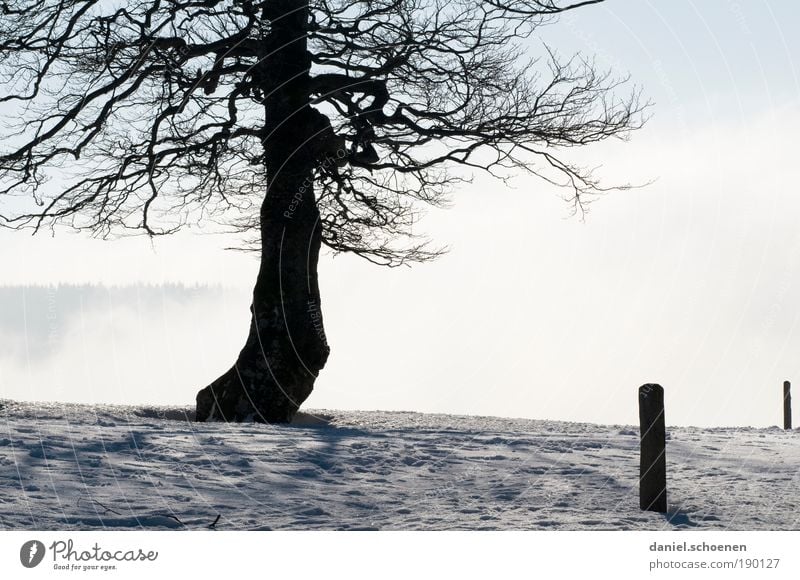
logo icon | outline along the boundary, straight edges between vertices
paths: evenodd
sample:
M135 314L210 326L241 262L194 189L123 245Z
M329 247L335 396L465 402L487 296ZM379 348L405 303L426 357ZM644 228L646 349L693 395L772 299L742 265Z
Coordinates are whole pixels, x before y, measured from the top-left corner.
M20 560L23 566L27 568L33 568L40 564L45 555L45 547L43 543L37 540L32 540L24 543L20 550Z

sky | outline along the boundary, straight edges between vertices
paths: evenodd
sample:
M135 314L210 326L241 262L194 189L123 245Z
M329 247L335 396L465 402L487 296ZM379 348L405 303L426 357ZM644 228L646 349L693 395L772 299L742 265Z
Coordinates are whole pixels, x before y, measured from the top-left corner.
M482 175L455 193L451 209L431 211L418 227L450 252L433 263L389 271L348 256L323 256L320 267L323 314L332 353L306 408L407 410L632 424L637 422L636 391L642 383L659 382L665 389L667 424L773 426L781 421L782 380L800 380L800 206L793 174L797 165L793 139L800 129L800 44L792 25L800 21L800 5L789 0L765 2L613 0L571 12L528 44L533 55L546 43L565 55L578 51L594 56L598 65L629 76L653 103L648 123L627 142L614 141L571 152L572 159L598 169L606 183L650 183L643 188L612 192L595 201L583 220L572 216L556 189L522 175L507 186ZM192 404L197 390L230 366L246 334L248 295L257 267L252 256L225 250L231 240L193 230L168 238L101 241L65 234L32 238L24 233L0 231L0 324L0 397L106 403ZM30 287L60 283L79 286L49 291Z

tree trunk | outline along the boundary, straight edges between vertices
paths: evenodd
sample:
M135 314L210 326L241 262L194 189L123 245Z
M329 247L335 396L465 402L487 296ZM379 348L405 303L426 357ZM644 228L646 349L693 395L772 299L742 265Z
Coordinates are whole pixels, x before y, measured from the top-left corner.
M313 184L314 170L321 151L319 125L321 114L309 107L309 80L310 58L304 33L308 22L307 0L274 0L264 8L264 19L270 22L270 31L264 42L264 57L254 69L252 76L264 95L265 118L264 135L264 160L267 177L267 192L260 211L261 263L253 294L249 334L234 366L197 395L197 420L250 421L277 423L289 422L311 392L316 378L326 362L329 350L323 329L317 273L318 258L321 245L321 231Z

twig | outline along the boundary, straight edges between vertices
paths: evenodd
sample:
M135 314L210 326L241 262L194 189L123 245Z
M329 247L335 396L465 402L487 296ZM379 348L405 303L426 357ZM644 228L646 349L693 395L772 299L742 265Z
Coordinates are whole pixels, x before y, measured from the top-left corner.
M103 513L112 513L116 515L123 515L120 513L113 509L106 506L99 501L94 498L90 497L88 499L96 504L105 510ZM77 504L80 505L80 502L87 498L79 497Z
M221 514L218 514L214 522L209 525L208 526L209 529L216 529L216 526L221 517Z
M164 518L165 517L173 519L181 525L185 527L186 527L186 523L185 525L177 516L168 514L164 514Z

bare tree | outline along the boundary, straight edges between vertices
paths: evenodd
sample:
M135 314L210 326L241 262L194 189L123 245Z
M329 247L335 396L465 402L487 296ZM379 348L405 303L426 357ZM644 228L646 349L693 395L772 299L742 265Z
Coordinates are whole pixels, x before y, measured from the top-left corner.
M561 13L602 1L499 0L0 0L0 111L6 120L0 157L0 224L15 229L52 230L61 224L104 237L132 232L158 236L207 219L259 234L260 267L253 294L249 335L233 367L197 395L197 418L288 422L309 393L330 352L323 331L317 275L318 256L322 245L391 266L434 258L439 252L410 233L421 207L439 205L472 170L487 171L501 178L521 169L563 186L577 211L602 188L590 173L564 159L565 149L627 134L642 123L642 107L635 89L618 94L625 79L616 79L579 55L565 60L544 47L539 59L529 58L521 43Z

